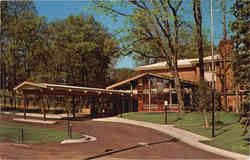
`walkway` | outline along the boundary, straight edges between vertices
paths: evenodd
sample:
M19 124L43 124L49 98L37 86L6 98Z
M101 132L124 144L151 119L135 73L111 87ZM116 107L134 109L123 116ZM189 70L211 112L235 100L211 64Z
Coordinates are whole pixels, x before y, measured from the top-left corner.
M204 144L199 142L199 141L210 140L209 138L192 133L178 128L176 128L172 125L163 125L146 122L131 120L115 117L112 117L108 118L102 118L94 119L94 121L100 121L115 122L132 124L154 129L169 135L178 139L194 147L222 156L234 159L238 159L242 160L250 158L248 156L237 153L232 152L221 149Z
M68 114L51 114L47 113L46 116L46 118L51 119L62 119L68 116L66 115ZM41 113L26 113L26 116L29 117L43 118L44 115ZM14 113L16 112L0 112L0 113L8 115L24 116L24 113L18 112ZM73 116L71 115L70 115L71 117Z

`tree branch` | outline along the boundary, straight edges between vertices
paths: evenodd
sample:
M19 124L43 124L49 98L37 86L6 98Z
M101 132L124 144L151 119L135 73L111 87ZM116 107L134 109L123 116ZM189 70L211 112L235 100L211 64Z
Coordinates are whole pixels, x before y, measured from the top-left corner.
M97 7L105 9L110 11L121 16L127 17L131 17L132 15L124 13L109 7L105 6L99 2L95 0L91 1L96 4Z

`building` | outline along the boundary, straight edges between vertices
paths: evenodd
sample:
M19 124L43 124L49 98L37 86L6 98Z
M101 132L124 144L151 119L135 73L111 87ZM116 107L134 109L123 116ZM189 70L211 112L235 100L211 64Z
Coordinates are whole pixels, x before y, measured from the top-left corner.
M177 98L175 90L174 80L168 67L166 62L160 62L158 63L137 67L133 69L138 72L137 76L131 78L107 87L107 89L125 89L133 91L133 95L135 99L138 103L138 111L163 111L163 100L167 100L169 104L169 109L178 110ZM233 79L233 74L231 64L232 52L233 46L229 41L225 41L220 44L220 50L219 54L214 55L215 69L215 90L219 93L220 97L220 107L228 111L238 111L243 97L244 99L244 86L243 88L239 86L239 92L234 93L233 88L235 88L232 83ZM183 91L185 106L188 108L193 106L192 101L193 97L192 92L193 87L198 84L200 77L200 73L198 65L198 58L194 58L192 59L186 59L178 60L178 70L182 84L184 89ZM204 72L205 80L211 84L213 72L212 71L212 56L207 56L209 57L204 57ZM162 88L164 95L165 96L159 95L159 88Z

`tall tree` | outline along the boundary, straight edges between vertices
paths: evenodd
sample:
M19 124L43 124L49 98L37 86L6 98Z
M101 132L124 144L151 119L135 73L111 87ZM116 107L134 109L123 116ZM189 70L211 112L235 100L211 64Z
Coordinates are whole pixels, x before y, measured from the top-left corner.
M110 33L108 33L104 27L91 16L87 17L82 15L74 16L70 15L68 18L54 22L50 25L52 50L54 50L53 58L53 62L52 66L54 74L53 80L57 81L61 81L63 79L65 83L83 86L104 87L106 82L108 78L108 70L114 59L118 57L119 48L117 42Z
M200 0L193 0L193 11L196 27L196 31L197 43L199 59L200 78L200 82L203 81L204 81L204 64L203 60L204 56L203 51L203 44L202 27L202 19L201 8L201 4Z
M249 28L250 24L249 18L250 20L250 1L246 0L236 0L231 10L231 11L236 18L236 20L232 22L231 28L234 33L232 37L235 47L234 55L232 64L233 64L234 81L236 93L237 94L239 90L240 85L244 86L245 84L246 88L250 87L249 79L250 75L250 51L249 53L250 47L249 49L250 43L250 32ZM238 101L238 96L236 96L236 104L238 105L239 99ZM239 111L239 106L236 106L236 111Z
M129 23L127 32L131 37L132 41L129 44L137 42L144 43L148 45L153 45L158 47L159 53L165 60L174 78L175 78L176 90L178 97L179 107L181 111L183 111L184 105L182 90L177 64L178 56L180 56L180 52L179 48L180 42L179 38L180 28L184 23L181 17L182 8L183 0L163 0L155 1L151 0L147 1L141 0L121 1L117 2L109 1L94 0L94 5L105 12L114 16L122 16L127 18L127 22ZM123 11L122 7L126 7L127 13L121 11ZM120 9L115 7L115 6L119 5ZM116 5L113 3L121 3Z
M29 1L4 1L1 6L2 22L1 30L2 34L1 39L1 57L4 62L2 62L5 69L6 75L4 76L8 77L8 88L11 89L16 85L17 79L17 74L16 76L18 66L20 62L19 58L22 53L19 48L18 44L21 40L17 38L18 31L22 30L22 28L18 28L18 24L22 21L19 19L25 17L27 18L36 14L36 10L35 10L33 2Z
M181 54L179 54L178 59L182 59L197 58L197 54L199 49L199 47L197 47L197 35L195 26L191 24L186 24L181 27L179 35L179 39L180 43L179 46L179 50ZM127 52L132 52L133 54L133 58L137 64L138 65L145 65L164 61L165 57L158 54L160 53L159 48L156 47L158 46L151 46L143 43L137 42L139 43L134 42L136 43L131 44L130 48L126 53L128 54ZM206 56L210 55L210 52L211 48L209 42L207 38L208 37L203 31L202 35L203 41L203 48L204 56Z
M199 65L200 75L199 84L200 92L197 93L201 94L198 96L203 98L204 99L199 101L199 107L203 109L202 110L204 117L205 127L208 128L209 126L209 118L207 110L208 104L204 104L204 101L206 98L204 94L204 91L206 91L206 85L204 75L204 65L203 58L204 60L203 44L202 25L202 20L201 5L201 1L199 0L193 0L193 11L196 27L196 36L198 52L199 62L198 67ZM203 89L203 93L202 91Z
M223 22L222 20L223 28L223 40L227 40L227 24L226 26L227 21L226 23L227 17L226 19L227 13L227 5L225 4L227 4L225 0L220 0L220 5L223 15Z

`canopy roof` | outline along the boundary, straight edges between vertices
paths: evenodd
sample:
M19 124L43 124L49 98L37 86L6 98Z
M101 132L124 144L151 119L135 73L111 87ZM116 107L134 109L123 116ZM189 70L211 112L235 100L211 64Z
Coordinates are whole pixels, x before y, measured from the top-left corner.
M22 92L23 94L24 92L27 94L39 94L43 93L48 94L57 95L74 94L85 94L89 93L94 94L120 94L118 95L130 94L130 91L118 90L110 90L97 88L83 87L67 85L52 84L46 83L39 83L24 81L24 82L15 87L14 90L18 93Z
M129 82L136 80L145 76L155 77L160 79L173 80L174 80L174 78L170 76L158 74L148 73L144 73L137 75L128 79L114 84L107 87L105 88L109 90L110 89L112 89L119 86L123 85L127 83L131 83ZM185 85L192 86L194 86L194 82L185 80L181 80L181 83Z

